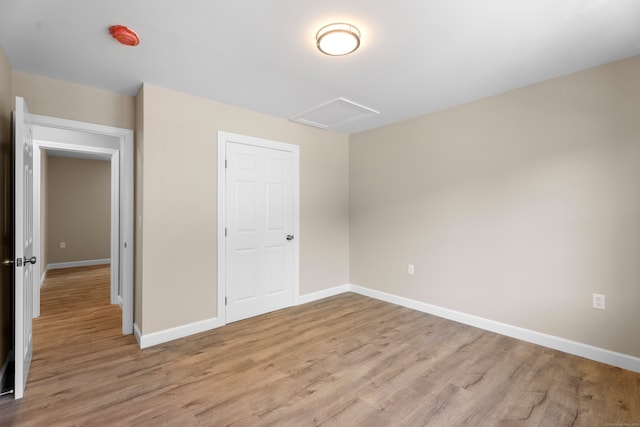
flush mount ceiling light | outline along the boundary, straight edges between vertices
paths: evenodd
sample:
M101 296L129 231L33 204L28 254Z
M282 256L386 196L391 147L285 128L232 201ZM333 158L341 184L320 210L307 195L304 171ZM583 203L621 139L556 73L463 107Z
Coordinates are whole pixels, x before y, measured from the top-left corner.
M110 27L109 28L109 32L113 38L119 42L124 45L131 46L137 46L139 43L139 38L136 32L125 26L119 25L115 25Z
M323 27L316 33L317 47L323 53L332 56L340 56L347 55L357 50L360 44L360 39L361 35L359 30L351 24L343 23L334 23Z

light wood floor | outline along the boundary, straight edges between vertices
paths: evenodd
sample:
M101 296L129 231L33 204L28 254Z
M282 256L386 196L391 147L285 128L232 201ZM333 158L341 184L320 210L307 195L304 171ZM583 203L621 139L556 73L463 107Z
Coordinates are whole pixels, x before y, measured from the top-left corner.
M16 403L11 397L0 399L0 426L114 425L247 426L424 426L640 426L640 374L597 363L354 294L345 294L228 325L219 329L140 351L133 337L120 335L120 309L109 305L109 271L104 267L50 271L42 295L42 316L34 322L34 357L24 399Z

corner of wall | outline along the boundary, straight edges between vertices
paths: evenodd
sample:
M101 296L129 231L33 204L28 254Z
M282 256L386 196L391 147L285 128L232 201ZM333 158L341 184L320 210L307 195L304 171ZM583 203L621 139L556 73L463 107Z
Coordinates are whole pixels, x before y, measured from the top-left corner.
M144 107L145 85L143 83L135 97L135 127L134 158L135 170L134 199L135 210L134 217L135 250L134 261L134 322L137 333L136 337L141 336L141 331L143 320L143 306L142 302L143 294L143 246L144 246L142 225L143 213L143 170L144 164L143 160L144 136Z

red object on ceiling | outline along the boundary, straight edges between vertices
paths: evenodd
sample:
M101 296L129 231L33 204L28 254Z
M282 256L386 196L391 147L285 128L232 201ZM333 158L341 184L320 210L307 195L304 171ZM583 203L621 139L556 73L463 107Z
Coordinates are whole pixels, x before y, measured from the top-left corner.
M138 35L134 31L129 28L125 26L119 25L115 25L108 28L111 36L119 42L124 45L131 46L137 46L139 43L139 39Z

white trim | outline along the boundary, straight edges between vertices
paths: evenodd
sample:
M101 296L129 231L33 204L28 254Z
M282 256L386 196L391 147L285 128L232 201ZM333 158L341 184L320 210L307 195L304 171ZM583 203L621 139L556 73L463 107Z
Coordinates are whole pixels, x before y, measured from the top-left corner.
M640 358L538 332L430 304L351 284L343 285L299 296L295 305L300 305L337 295L342 293L351 292L440 317L542 346L636 372L640 372ZM134 325L134 332L140 348L144 348L152 346L224 326L218 317L181 326L145 335L142 334L137 325Z
M114 148L95 146L91 144L100 144L90 138L86 138L86 145L81 145L64 142L58 142L44 139L35 141L33 147L37 147L38 157L38 169L34 168L34 174L35 178L34 193L34 215L40 217L40 196L36 197L35 193L40 194L40 150L53 149L70 153L76 153L95 154L103 156L110 161L110 250L111 264L110 287L110 303L115 305L119 283L119 242L121 237L120 214L120 185L121 177L120 168L121 164L119 148L116 143L115 138L113 142ZM34 234L34 247L40 247L40 233Z
M217 317L208 319L164 330L148 334L142 334L137 325L134 325L134 331L140 347L142 349L193 335L211 330L221 326Z
M402 297L371 289L353 285L349 286L352 292L369 297L395 304L440 317L489 331L571 354L640 373L640 358L577 342L511 325L472 315Z
M293 260L294 277L292 305L296 305L300 295L300 274L299 270L300 234L300 149L298 145L231 133L219 131L218 136L217 167L217 177L218 187L217 191L218 203L217 245L218 249L217 266L218 266L217 307L218 324L222 326L226 324L226 310L225 306L226 292L226 251L225 238L226 216L226 169L225 165L226 155L226 142L235 142L293 153L293 233L295 237L293 244L294 249Z
M181 338L197 333L223 326L218 317L204 321L198 322L188 325L181 326L146 335L143 335L137 324L133 325L134 334L140 348L144 348ZM323 299L350 291L350 284L344 285L299 296L294 305L299 305ZM201 329L201 323L204 323L204 329Z
M35 266L36 271L40 271L43 260L41 254L41 212L40 208L41 194L40 175L41 169L41 152L34 140L33 143L33 178L34 176L33 188L33 255L37 257L37 262ZM40 291L43 285L46 274L46 266L44 271L41 275L39 286L37 288L34 280L34 287L32 295L32 315L34 319L40 317Z
M44 285L44 283L46 279L49 268L48 264L44 271L42 274L40 280L40 288L41 290Z
M0 369L0 391L1 393L4 389L8 381L8 375L7 369L9 365L9 363L13 360L14 356L14 353L12 349L7 355L6 359Z
M110 164L111 168L110 177L110 210L111 226L114 230L110 230L110 246L111 270L110 303L114 305L117 301L120 276L119 275L120 270L119 265L120 221L120 165L119 152L115 152L112 156Z
M94 260L88 260L67 262L57 263L51 263L47 265L46 271L60 269L89 266L102 265L110 264L110 259L98 259Z
M297 305L305 304L344 293L349 292L351 288L349 284L344 285L335 287L319 291L312 293L298 296Z
M134 132L130 130L118 130L126 132L120 136L120 173L122 177L120 183L121 187L120 196L120 224L119 281L121 289L120 296L122 300L121 306L123 315L122 324L123 334L131 334L133 330L134 310L134 255L135 251L134 228Z
M114 144L105 142L81 141L56 142L52 140L38 140L39 148L51 148L64 151L88 153L110 156L112 165L112 207L120 205L116 215L111 214L111 243L112 293L120 294L122 305L122 334L131 334L133 330L134 288L133 267L134 243L133 217L134 213L133 185L133 153L134 135L133 130L32 114L29 116L30 124L43 130L44 134L63 130L117 139ZM35 199L36 206L39 210L40 201ZM39 186L39 178L33 183ZM39 239L40 235L34 235L34 239Z
M218 207L217 216L218 220L217 229L217 270L218 274L217 281L217 315L221 326L226 324L226 243L224 239L226 224L226 142L219 131L218 136L217 165L217 181L218 185L217 192L217 203Z

